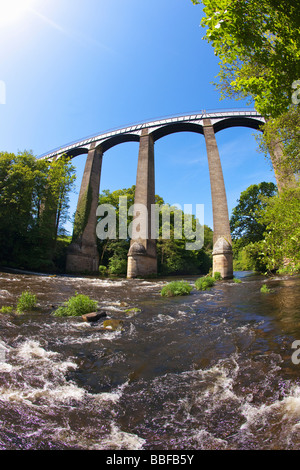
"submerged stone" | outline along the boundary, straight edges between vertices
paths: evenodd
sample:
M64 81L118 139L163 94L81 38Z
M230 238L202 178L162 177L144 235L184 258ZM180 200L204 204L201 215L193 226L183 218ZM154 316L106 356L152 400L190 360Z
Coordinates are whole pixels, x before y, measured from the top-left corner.
M141 312L141 309L140 308L132 307L134 308L129 308L123 311L126 313L133 312Z
M103 328L107 330L113 331L120 330L123 328L123 322L122 320L112 319L108 319L103 322Z
M124 313L127 315L132 315L132 314L141 312L141 309L137 308L129 308L125 310L124 309Z

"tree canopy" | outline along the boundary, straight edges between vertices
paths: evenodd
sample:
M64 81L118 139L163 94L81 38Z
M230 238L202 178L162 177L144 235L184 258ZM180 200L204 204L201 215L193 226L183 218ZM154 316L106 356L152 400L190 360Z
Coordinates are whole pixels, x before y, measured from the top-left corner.
M249 97L254 100L256 109L265 117L275 117L288 110L292 102L292 96L295 91L292 87L293 83L300 78L300 1L254 0L204 0L200 2L196 0L192 0L194 4L200 3L204 5L204 16L201 22L202 26L206 28L205 39L212 44L215 53L220 59L219 85L222 95L242 98Z
M270 271L287 272L298 272L300 268L300 187L289 188L278 194L274 184L264 182L257 185L252 185L242 192L237 206L233 209L232 216L230 221L233 239L234 265L235 270L254 270L262 272Z
M292 270L300 270L300 187L287 190L281 195L272 198L262 215L262 221L266 226L266 232L263 247L263 254L268 270L281 269L287 267Z
M259 215L262 209L266 206L268 198L272 197L278 192L275 184L271 182L262 182L262 183L250 185L246 190L241 193L237 206L233 209L230 224L231 232L233 240L239 239L239 246L245 246L251 242L255 242L263 239L266 227L259 219Z
M67 159L61 158L56 161L37 160L31 152L24 151L16 155L4 152L0 153L0 260L2 264L33 269L53 266L53 259L57 237L60 232L68 216L68 206L69 202L68 195L72 187L75 178L74 169Z

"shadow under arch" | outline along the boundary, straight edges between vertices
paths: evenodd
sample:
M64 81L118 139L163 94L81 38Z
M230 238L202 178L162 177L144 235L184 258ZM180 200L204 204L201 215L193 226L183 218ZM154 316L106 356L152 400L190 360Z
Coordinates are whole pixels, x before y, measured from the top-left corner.
M73 149L64 153L65 156L71 159L83 154L88 154L88 149L84 148L76 148L78 149Z
M176 123L173 123L162 126L149 133L152 135L154 142L164 137L175 133L184 132L192 132L204 135L203 127L201 124L186 122L180 122ZM234 117L224 118L213 124L214 132L216 133L220 131L228 128L237 127L243 127L250 128L256 130L263 131L262 127L264 124L261 120L249 117L237 116L239 117Z
M162 138L163 137L176 133L181 132L192 132L200 134L204 135L203 134L203 129L202 125L193 123L185 122L179 122L177 123L173 123L166 125L163 126L157 129L152 132L150 132L153 138L154 142Z
M107 139L100 143L97 144L95 148L101 148L103 153L116 146L123 143L130 142L139 142L139 137L138 135L130 134L124 134L122 135L117 135ZM72 159L80 155L85 154L87 155L89 151L87 148L81 148L78 148L70 150L64 153L64 155Z
M97 147L101 147L103 152L103 153L112 148L120 144L127 142L139 142L139 137L138 135L130 134L121 134L112 137L100 143Z
M262 131L262 127L264 124L262 121L254 118L248 117L231 117L229 118L223 119L213 124L214 132L216 133L220 131L228 128L237 127L243 127L250 128L255 130Z

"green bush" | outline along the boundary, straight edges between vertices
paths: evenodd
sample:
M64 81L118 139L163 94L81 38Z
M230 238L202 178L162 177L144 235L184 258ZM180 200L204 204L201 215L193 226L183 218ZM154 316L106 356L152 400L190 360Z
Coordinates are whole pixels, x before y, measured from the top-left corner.
M99 272L100 276L106 276L107 272L107 267L103 265L100 265L99 268Z
M176 296L189 295L191 292L193 288L187 281L174 281L164 286L161 291L161 295L164 296L171 297Z
M261 288L260 291L262 293L270 293L271 291L267 286L265 283Z
M36 295L28 291L24 291L21 295L18 300L17 307L17 311L18 313L22 313L26 311L30 311L34 309L36 305L37 301Z
M286 274L291 275L300 273L300 263L294 264L293 263L291 264L277 270L278 274Z
M71 316L80 316L89 313L94 312L97 308L97 301L92 300L88 296L76 293L75 296L72 297L60 307L55 311L54 316L58 317Z
M239 279L234 277L233 280L234 283L240 283L243 282Z
M114 254L110 260L108 269L110 274L118 276L126 275L127 271L127 259L123 259Z
M13 309L13 307L11 306L4 306L0 309L0 313L5 314L7 314L12 313Z
M213 278L214 276L214 280L219 281L217 280L222 280L222 277L220 272L215 272Z
M195 286L197 290L207 290L214 286L215 282L215 280L214 278L210 276L205 276L207 277L202 277L197 279L195 282Z

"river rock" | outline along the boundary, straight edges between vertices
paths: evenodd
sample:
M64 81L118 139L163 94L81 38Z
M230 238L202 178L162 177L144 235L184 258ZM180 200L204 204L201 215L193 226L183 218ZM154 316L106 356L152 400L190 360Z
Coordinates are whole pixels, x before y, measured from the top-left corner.
M123 327L123 322L122 320L114 319L108 319L103 322L103 328L106 330L115 331L117 330L121 330Z
M100 311L96 312L92 312L84 315L82 315L82 319L87 322L93 322L97 321L101 318L106 317L107 315L105 311Z

